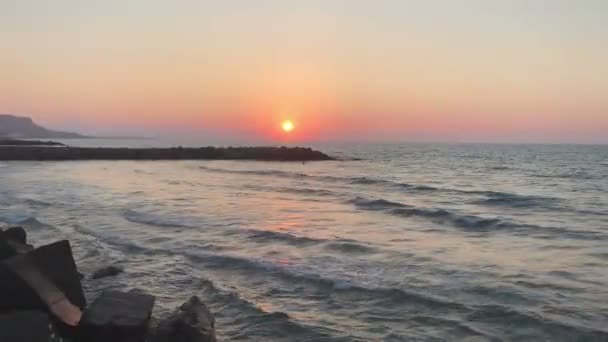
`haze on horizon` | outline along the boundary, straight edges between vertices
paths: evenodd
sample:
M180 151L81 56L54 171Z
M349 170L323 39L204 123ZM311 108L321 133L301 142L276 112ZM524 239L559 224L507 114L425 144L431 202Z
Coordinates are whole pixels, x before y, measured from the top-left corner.
M255 141L362 141L413 140L608 143L608 1L598 0L461 0L402 0L216 1L184 0L179 2L150 0L88 2L73 0L37 1L27 0L0 0L0 112L30 116L44 126L93 134L193 136L204 135ZM292 120L296 127L288 136L280 129L282 120Z

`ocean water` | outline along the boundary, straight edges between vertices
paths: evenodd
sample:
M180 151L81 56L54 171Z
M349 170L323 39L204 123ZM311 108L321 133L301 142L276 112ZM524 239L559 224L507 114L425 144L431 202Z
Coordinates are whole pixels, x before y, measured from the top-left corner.
M144 289L158 296L156 314L162 316L196 293L215 312L219 339L229 341L608 341L608 146L429 144L314 146L332 155L354 160L306 163L277 163L244 161L112 162L5 162L0 164L0 222L26 226L33 242L40 244L62 238L71 239L79 268L86 274L113 262L124 265L126 272L118 277L84 282L91 299L103 289Z

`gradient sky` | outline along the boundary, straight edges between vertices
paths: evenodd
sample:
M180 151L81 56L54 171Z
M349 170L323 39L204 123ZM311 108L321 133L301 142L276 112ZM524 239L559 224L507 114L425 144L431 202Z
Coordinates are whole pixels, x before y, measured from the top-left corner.
M281 119L292 119L297 127L290 139L294 141L347 140L417 140L547 142L608 142L608 0L306 0L235 0L215 1L193 0L114 0L96 1L74 0L0 0L0 112L27 115L48 126L100 134L201 135L275 141L287 140L279 130Z

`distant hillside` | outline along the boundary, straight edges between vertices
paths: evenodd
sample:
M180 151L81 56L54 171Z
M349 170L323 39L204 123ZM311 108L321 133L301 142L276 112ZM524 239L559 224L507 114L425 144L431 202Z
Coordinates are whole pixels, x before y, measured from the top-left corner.
M38 125L29 117L22 117L6 114L0 114L0 138L49 138L53 139L70 138L86 138L86 136L74 133L50 130Z

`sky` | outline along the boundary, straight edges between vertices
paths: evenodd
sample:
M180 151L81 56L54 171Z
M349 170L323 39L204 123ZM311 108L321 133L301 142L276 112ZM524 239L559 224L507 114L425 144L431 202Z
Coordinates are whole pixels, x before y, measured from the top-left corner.
M0 0L0 112L30 116L46 126L103 135L190 136L238 139L244 141L465 141L608 143L608 1L602 0L261 0L129 0ZM292 120L296 128L290 133L281 132L281 121Z

